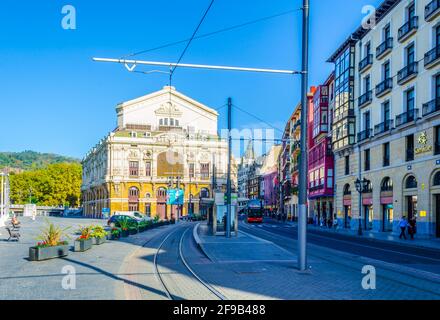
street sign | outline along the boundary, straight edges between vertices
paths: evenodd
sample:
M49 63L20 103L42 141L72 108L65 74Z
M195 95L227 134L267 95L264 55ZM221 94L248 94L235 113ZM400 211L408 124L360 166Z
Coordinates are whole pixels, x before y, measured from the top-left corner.
M170 205L183 205L184 203L184 194L183 190L179 189L169 189L167 192L167 204Z
M102 208L102 215L104 219L105 217L105 219L109 217L110 215L110 208Z

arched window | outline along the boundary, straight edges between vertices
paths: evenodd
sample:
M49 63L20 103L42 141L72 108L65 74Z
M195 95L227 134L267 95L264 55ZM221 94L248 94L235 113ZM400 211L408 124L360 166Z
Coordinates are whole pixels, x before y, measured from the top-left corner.
M351 191L349 183L348 185L347 183L344 187L343 194L346 195L351 195Z
M384 178L382 182L381 189L382 192L393 191L393 183L391 179L392 178L387 177L385 178Z
M167 190L166 189L162 187L163 188L159 188L157 192L157 197L166 197Z
M418 187L417 181L415 177L414 176L410 176L406 179L405 188L408 189L414 189Z
M139 189L135 187L131 187L129 190L129 196L132 197L138 197L139 195Z
M440 171L439 171L434 175L433 182L433 186L440 186Z

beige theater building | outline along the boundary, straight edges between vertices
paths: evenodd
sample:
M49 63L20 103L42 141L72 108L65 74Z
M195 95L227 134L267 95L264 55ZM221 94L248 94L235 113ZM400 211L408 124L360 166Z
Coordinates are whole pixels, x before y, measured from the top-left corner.
M336 90L345 79L341 74L341 70L348 70L347 90L335 91L336 98L334 128L345 119L346 126L333 134L333 146L335 150L337 183L336 196L336 208L340 224L348 228L358 228L360 216L362 229L380 232L399 233L398 222L401 217L417 218L419 237L440 237L440 39L440 14L439 1L423 0L387 0L377 9L375 29L359 28L338 50L330 60L336 64ZM368 180L360 199L354 181L364 178ZM346 60L340 59L347 52ZM348 107L341 107L345 101Z
M227 143L220 138L217 131L218 112L182 94L171 87L164 87L164 89L136 99L119 104L116 108L117 118L117 128L101 141L87 154L82 163L83 167L82 201L85 216L100 217L107 207L112 215L117 211L139 211L151 216L158 216L162 219L176 218L177 214L185 215L189 212L205 214L212 208L213 191L225 188L227 168ZM184 190L184 206L167 205L167 191L171 188Z

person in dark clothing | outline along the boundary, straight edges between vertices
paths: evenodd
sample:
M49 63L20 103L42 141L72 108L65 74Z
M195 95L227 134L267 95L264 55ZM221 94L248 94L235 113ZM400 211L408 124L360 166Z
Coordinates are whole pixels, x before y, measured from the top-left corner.
M408 233L410 236L412 241L413 239L414 241L414 236L416 233L416 219L414 218L410 220L408 226Z
M399 228L400 226L401 232L399 238L402 239L402 236L405 240L407 239L406 236L405 231L406 233L406 228L408 227L408 223L406 219L406 217L402 217L399 223Z

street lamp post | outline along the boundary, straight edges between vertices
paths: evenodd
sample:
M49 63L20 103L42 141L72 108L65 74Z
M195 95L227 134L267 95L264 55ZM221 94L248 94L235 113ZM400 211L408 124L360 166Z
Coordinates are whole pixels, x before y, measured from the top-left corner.
M369 186L370 181L365 178L364 177L361 181L359 178L355 181L356 190L358 191L359 195L359 220L358 231L358 235L361 236L363 235L362 226L362 202L361 198L363 193L368 189L368 184Z

